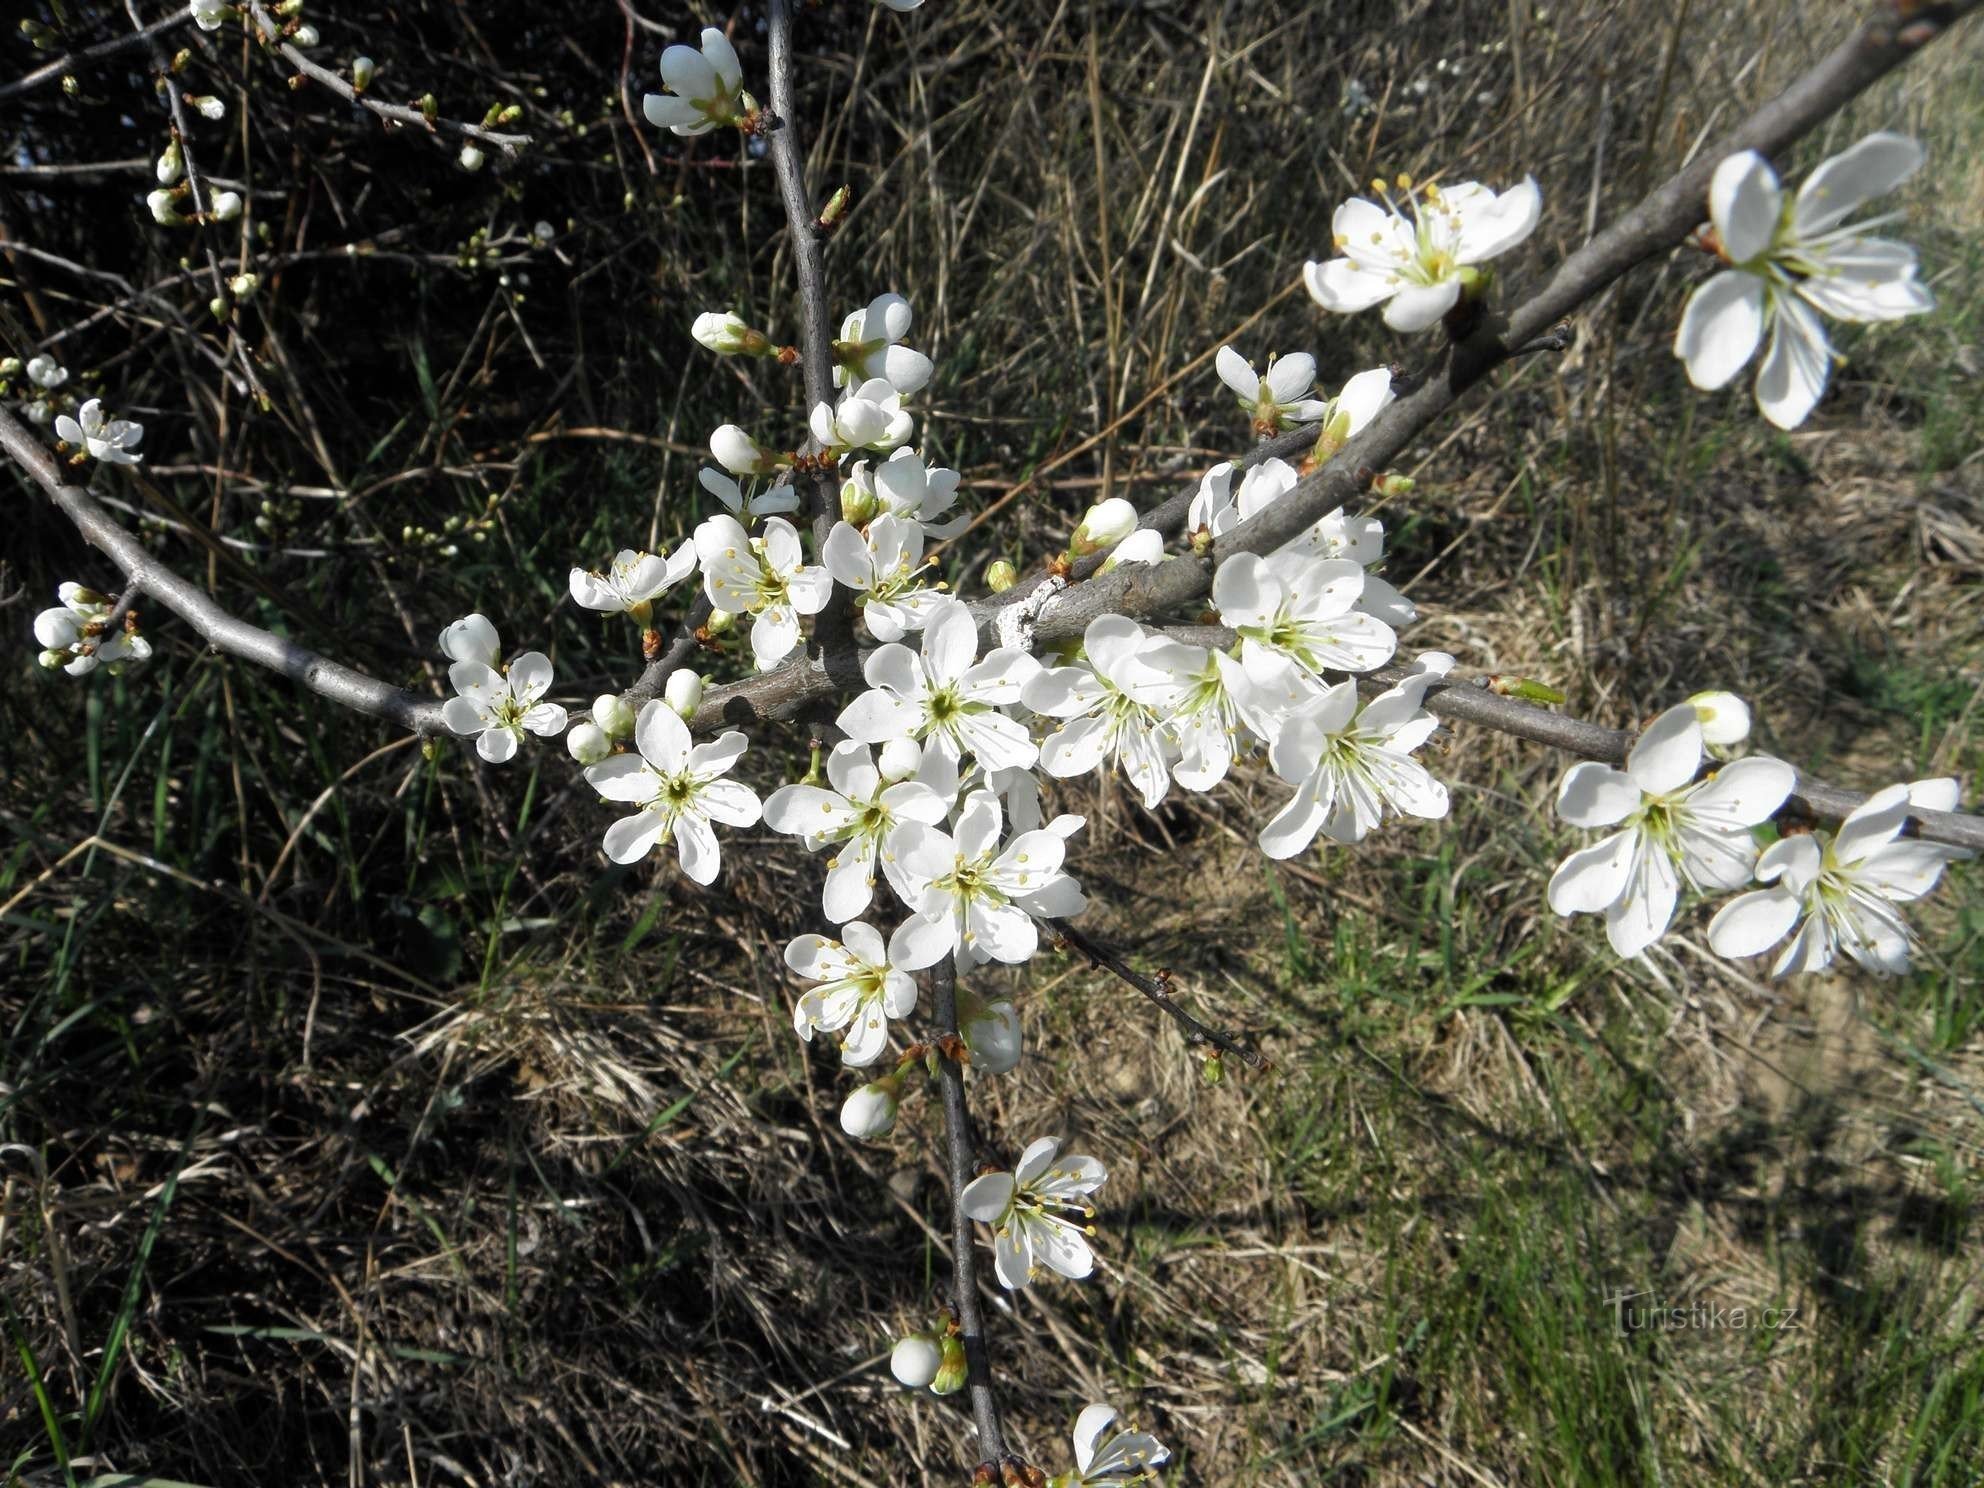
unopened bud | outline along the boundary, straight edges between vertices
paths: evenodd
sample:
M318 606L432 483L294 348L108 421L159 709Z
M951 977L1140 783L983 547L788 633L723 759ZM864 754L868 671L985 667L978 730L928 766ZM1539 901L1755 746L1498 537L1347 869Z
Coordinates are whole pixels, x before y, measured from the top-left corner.
M910 778L919 771L922 761L922 747L914 740L907 738L896 738L883 744L876 760L880 775L886 782L893 783Z
M438 100L431 91L422 95L418 101L417 106L424 119L431 126L435 123L438 116Z
M213 296L209 302L209 311L217 321L226 319L230 310L230 303L225 296Z
M63 667L71 658L68 652L52 649L40 651L37 657L38 664L44 668L54 670Z
M170 64L170 69L174 74L182 73L191 60L192 54L190 48L182 48L171 57Z
M1416 482L1413 478L1394 472L1386 472L1374 484L1374 490L1380 495L1390 497L1400 497L1410 493L1416 487Z
M684 719L691 717L700 705L704 690L704 679L692 669L684 668L670 674L664 686L664 698L668 706Z
M146 199L148 208L157 223L162 226L176 226L182 223L175 196L172 191L161 188L150 192Z
M851 188L843 183L832 195L819 214L818 223L821 229L831 231L836 228L851 202Z
M890 1355L890 1370L898 1382L911 1389L929 1387L938 1374L943 1360L943 1349L936 1337L927 1331L909 1334L898 1340Z
M590 711L591 720L611 739L631 737L635 729L636 717L634 709L619 694L601 694L595 698Z
M898 1110L900 1081L891 1075L857 1088L847 1097L840 1111L840 1123L844 1132L857 1140L876 1140L893 1130Z
M718 637L728 633L734 629L736 622L736 616L730 612L719 610L713 610L703 628L711 637Z
M230 293L237 300L250 298L259 286L259 276L251 271L231 276L227 282Z
M877 514L879 502L871 481L851 476L843 482L840 495L841 519L858 528L865 527Z
M211 121L216 121L224 118L226 111L225 103L217 96L204 96L188 95L184 101L204 118Z
M712 454L723 467L735 475L751 476L770 474L776 466L764 450L739 425L725 424L711 434L710 445Z
M1137 527L1137 514L1133 505L1124 498L1113 497L1090 507L1073 535L1072 550L1079 554L1111 547L1125 539Z
M351 71L354 90L361 93L369 87L376 73L376 65L373 59L368 56L358 56L352 60Z
M155 172L160 186L172 186L184 175L184 159L182 147L178 139L173 138L156 161Z
M213 194L210 200L210 214L214 220L223 222L239 219L243 208L243 199L237 192L223 190Z
M733 312L704 312L697 316L692 326L692 337L706 348L721 355L740 355L761 356L773 353L776 349L764 334L752 327Z
M571 726L566 735L566 745L571 757L582 766L589 766L607 758L612 753L612 744L605 731L593 722L583 721Z
M1703 691L1690 697L1689 702L1694 706L1704 741L1712 745L1731 746L1743 742L1751 731L1752 719L1749 707L1742 699L1727 691Z
M465 171L473 173L480 170L486 162L484 152L475 145L471 143L463 146L458 156L458 164Z
M1513 697L1526 701L1560 706L1565 700L1565 694L1561 691L1529 678L1511 675L1494 675L1487 678L1489 690L1499 695Z
M498 109L494 120L497 125L512 125L522 118L522 106L515 104L511 104Z
M314 25L306 24L297 27L289 39L299 48L311 48L320 44L320 34Z
M994 594L1004 593L1012 588L1019 578L1017 567L1009 561L1001 559L990 563L985 571L984 580L987 587Z
M1216 1053L1204 1059L1202 1066L1202 1076L1207 1086L1217 1086L1223 1082L1225 1070L1222 1058Z
M938 1395L950 1395L963 1388L967 1378L968 1362L962 1339L956 1335L946 1334L941 1344L941 1362L929 1384L931 1391Z
M71 98L80 98L82 89L79 80L72 74L66 74L62 77L60 85L65 95Z

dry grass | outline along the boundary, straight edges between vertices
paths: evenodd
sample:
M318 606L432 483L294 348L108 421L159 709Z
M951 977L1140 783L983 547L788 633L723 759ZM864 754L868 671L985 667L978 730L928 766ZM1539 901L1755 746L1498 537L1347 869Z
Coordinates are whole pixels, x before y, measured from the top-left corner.
M209 1483L959 1483L965 1413L895 1388L880 1359L947 1284L935 1111L920 1101L888 1143L851 1146L833 1122L842 1076L791 1038L779 952L818 870L769 833L738 837L714 895L660 865L598 873L593 815L561 769L469 788L470 765L381 763L302 830L302 810L366 748L259 679L206 666L157 697L128 682L71 719L38 702L7 741L0 1253L10 1346L0 1416L32 1482L60 1482L39 1391L79 1467ZM1079 863L1101 929L1272 1053L1275 1072L1208 1085L1178 1035L1123 987L1059 957L985 979L1018 995L1032 1058L975 1095L996 1153L1050 1130L1109 1160L1098 1280L996 1297L994 1354L1017 1442L1055 1468L1082 1402L1118 1401L1177 1448L1176 1483L1970 1483L1984 1449L1984 1367L1971 1340L1984 1053L1984 900L1966 879L1925 913L1925 971L1898 987L1851 978L1780 988L1707 957L1697 912L1647 965L1620 967L1590 926L1555 922L1540 889L1564 842L1546 808L1561 759L1469 733L1436 746L1454 820L1268 869L1247 828L1278 796L1256 773L1147 818L1110 782L1065 793L1092 822ZM1229 452L1242 434L1208 368L1213 348L1318 350L1327 381L1401 353L1373 322L1323 322L1291 284L1341 195L1377 170L1539 176L1549 214L1509 293L1848 24L1834 6L1611 6L1039 4L818 12L816 178L854 182L859 205L829 267L850 301L901 287L940 366L930 436L999 518L957 547L956 579L999 554L1030 555L1101 491L1151 496ZM1419 489L1387 509L1392 577L1425 611L1407 643L1564 685L1577 712L1625 724L1711 683L1754 698L1767 745L1853 785L1976 767L1984 518L1978 37L1866 101L1826 144L1876 122L1921 130L1938 162L1908 202L1946 312L1852 342L1838 391L1805 432L1771 437L1741 398L1690 395L1665 347L1689 261L1639 270L1582 319L1570 353L1514 370L1413 458ZM669 306L725 297L787 325L785 266L762 252L745 272L666 240L653 276ZM1669 1302L1798 1307L1797 1328L1620 1333L1606 1297L1642 1288ZM627 416L671 437L789 394L697 368ZM684 466L617 466L611 451L573 467L615 512L680 525ZM35 877L93 831L125 845ZM739 194L740 228L758 241L768 196Z

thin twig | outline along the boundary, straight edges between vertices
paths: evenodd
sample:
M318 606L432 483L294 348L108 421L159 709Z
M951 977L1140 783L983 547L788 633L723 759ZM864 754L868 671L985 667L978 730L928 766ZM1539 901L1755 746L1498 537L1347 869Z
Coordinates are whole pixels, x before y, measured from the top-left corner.
M17 96L43 84L75 71L79 66L147 44L159 35L190 20L190 9L181 4L162 18L140 28L135 34L119 35L55 59L10 82L0 85L0 101Z
M1096 967L1110 972L1136 990L1179 1024L1189 1045L1210 1047L1231 1055L1255 1070L1266 1070L1270 1063L1250 1043L1197 1020L1170 996L1168 971L1154 979L1136 970L1120 954L1066 920L1050 919L1043 921L1052 934L1069 943Z
M995 1468L1004 1453L1003 1433L993 1388L978 1291L973 1223L961 1208L961 1194L974 1177L974 1148L961 1066L939 1049L939 1071L948 1153L948 1174L952 1213L953 1300L967 1356L967 1389L978 1431L980 1457ZM946 1041L959 1037L956 1003L955 965L948 955L932 971L933 1012L937 1030Z

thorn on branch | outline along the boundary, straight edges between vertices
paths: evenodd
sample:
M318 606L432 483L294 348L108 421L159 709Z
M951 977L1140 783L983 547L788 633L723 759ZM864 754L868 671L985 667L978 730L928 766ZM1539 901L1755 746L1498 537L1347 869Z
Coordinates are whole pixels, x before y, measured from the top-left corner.
M1571 323L1566 320L1558 323L1542 335L1514 349L1511 356L1520 356L1546 352L1562 352L1572 344L1573 336Z

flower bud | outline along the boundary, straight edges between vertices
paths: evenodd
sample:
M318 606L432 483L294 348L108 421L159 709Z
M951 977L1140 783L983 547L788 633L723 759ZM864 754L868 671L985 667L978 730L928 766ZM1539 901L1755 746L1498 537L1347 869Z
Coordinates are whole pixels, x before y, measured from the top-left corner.
M922 761L922 748L915 740L897 737L882 744L878 759L879 773L884 780L893 783L910 778L919 771Z
M897 1341L890 1355L890 1369L897 1381L908 1388L917 1389L929 1386L938 1374L943 1358L943 1351L937 1337L925 1331L907 1335Z
M216 295L209 300L209 312L217 321L226 319L230 310L230 303L225 297Z
M1112 546L1124 540L1136 529L1138 520L1135 508L1124 498L1114 497L1091 506L1073 535L1072 548L1076 553L1085 553Z
M297 27L290 37L291 42L299 48L308 48L317 46L320 42L320 35L315 25L305 24Z
M1693 695L1689 700L1695 709L1705 743L1727 747L1741 743L1749 736L1752 721L1750 709L1742 699L1727 691L1705 691Z
M225 117L226 109L224 102L216 96L200 96L188 95L184 101L204 118L211 121L216 121Z
M583 766L595 764L612 754L612 744L605 731L593 722L583 721L571 726L566 735L567 749L573 759Z
M1019 578L1017 567L1007 560L1001 559L990 563L985 571L984 580L989 591L995 594L1003 593L1012 588Z
M368 56L360 56L353 59L351 71L354 90L361 93L369 87L376 73L376 65L373 59Z
M983 1076L1008 1072L1019 1064L1022 1046L1021 1029L1014 1004L1006 999L988 1002L961 987L957 993L959 1031L971 1053L973 1069Z
M416 105L426 122L431 126L435 123L438 116L438 99L431 91L421 95Z
M949 1395L963 1388L966 1381L968 1369L967 1355L961 1338L948 1333L941 1342L942 1360L929 1386L935 1395Z
M184 159L182 147L178 139L173 138L156 161L155 173L160 186L174 185L184 174Z
M692 337L707 349L722 355L740 355L763 356L775 350L768 337L745 322L733 312L704 312L697 316L692 326Z
M67 664L71 658L69 652L53 649L40 651L37 657L38 664L46 669L53 670L61 668Z
M156 223L162 226L180 226L181 220L174 194L169 190L161 188L150 192L146 199L148 207Z
M595 699L589 712L593 721L609 739L629 738L636 728L636 715L634 709L619 694L600 694Z
M843 482L840 495L841 518L857 528L865 527L877 514L879 503L871 478L867 478L864 461L855 473Z
M682 668L670 674L664 688L664 698L668 706L684 719L691 717L700 705L704 689L703 678L692 669Z
M734 629L736 622L735 614L720 610L713 610L702 628L712 637L717 637L728 633Z
M227 282L230 293L236 300L249 298L259 286L259 276L251 272L231 276Z
M893 1074L860 1087L847 1096L840 1113L840 1123L844 1132L857 1140L876 1140L893 1130L898 1110L900 1082Z
M720 465L735 475L751 476L769 474L775 467L763 449L739 426L727 423L714 431L710 439L710 450Z
M241 196L236 192L224 190L213 193L210 202L210 214L214 220L223 222L238 219L241 215L243 204Z
M1388 497L1400 497L1409 493L1416 487L1416 482L1413 478L1394 472L1387 472L1379 478L1374 487L1378 494Z
M463 146L458 156L458 165L465 171L473 173L480 170L485 162L485 155L478 147L471 143Z

